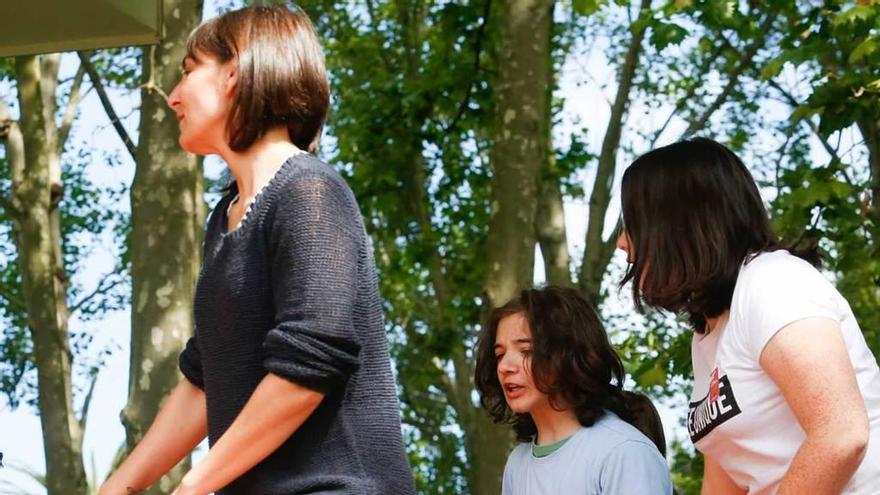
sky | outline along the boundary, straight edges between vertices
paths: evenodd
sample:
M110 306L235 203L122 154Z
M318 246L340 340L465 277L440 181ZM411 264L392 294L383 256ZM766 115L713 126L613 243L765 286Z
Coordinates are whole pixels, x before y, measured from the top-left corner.
M126 401L128 382L128 345L130 325L128 310L110 314L103 320L89 323L71 322L72 327L88 329L95 336L94 351L108 347L114 349L99 375L85 433L84 450L87 473L94 471L101 480L107 475L112 459L124 439L124 430L119 420L119 414ZM593 150L599 150L610 110L606 102L613 97L614 70L602 54L603 50L576 50L561 69L559 93L566 99L561 124L554 129L554 139L561 143L568 141L568 136L581 126L597 131L587 135ZM91 91L81 105L79 123L71 139L83 142L94 150L90 176L95 181L109 185L130 184L134 173L134 164L122 147L120 139L111 126L95 94ZM44 469L41 432L38 415L25 405L12 412L0 402L0 448L7 466L27 467L38 472ZM585 200L568 200L565 205L567 233L570 253L582 253L586 227L587 207ZM45 490L38 484L12 469L0 469L0 493L44 494ZM92 288L102 275L115 264L113 252L98 246L85 265L83 284ZM136 136L138 114L133 109L137 104L137 95L111 91L111 97L119 115L128 115L124 123L129 133ZM679 423L683 410L662 404L660 408L668 439L684 439L685 435ZM104 163L101 151L111 152L118 151L122 161L121 165L111 169ZM62 64L62 74L71 75L76 68L76 58L66 54ZM206 174L216 176L224 166L218 159L207 159ZM536 257L535 283L543 282L543 267L540 255ZM606 235L610 234L618 214L613 207L606 224ZM588 192L593 180L591 168L580 176ZM207 18L217 11L217 1L207 1L205 8ZM655 118L633 107L629 118ZM0 98L15 99L9 88L0 88ZM585 84L587 71L592 80L612 84ZM206 446L202 445L195 456L196 462L204 453ZM780 118L787 116L787 109L780 106L770 111L785 112ZM673 137L681 131L673 125L668 134ZM128 198L124 197L118 207L128 209ZM616 203L619 188L616 184L612 203ZM98 122L97 128L82 123ZM614 262L623 263L619 255Z

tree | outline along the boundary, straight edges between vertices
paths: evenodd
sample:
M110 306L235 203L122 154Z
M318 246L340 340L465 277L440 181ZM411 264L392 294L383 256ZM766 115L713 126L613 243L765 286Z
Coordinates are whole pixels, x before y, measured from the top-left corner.
M2 317L8 325L0 345L3 356L3 393L14 408L22 398L39 409L43 433L46 464L46 483L49 494L86 493L88 488L82 457L82 437L97 369L101 364L84 362L75 367L74 359L88 344L88 336L69 328L69 318L75 313L81 321L96 318L119 305L119 289L125 275L115 268L101 280L93 291L86 293L76 278L81 254L87 249L83 234L92 239L120 218L102 208L101 196L108 193L97 188L83 176L83 168L89 159L89 151L64 152L82 95L83 69L78 70L69 86L67 100L58 99L60 54L16 57L11 64L0 67L1 75L13 82L17 92L19 120L15 120L9 105L0 99L0 137L5 145L0 178L3 231L2 247L7 261L2 270ZM84 392L79 414L75 409L74 377L78 368L92 381ZM36 384L29 378L34 370L36 374Z
M179 132L174 112L168 108L163 88L169 90L178 82L188 34L200 23L203 3L199 0L165 0L163 7L164 37L160 44L143 48L141 75L141 99L139 135L135 153L136 171L131 190L131 222L130 251L132 282L132 302L131 349L128 402L121 415L126 431L126 450L123 457L141 440L158 412L163 400L180 380L177 358L186 341L193 333L193 297L201 260L201 246L206 208L202 172L202 160L184 151L177 142ZM187 458L146 493L168 493L176 486L190 466Z

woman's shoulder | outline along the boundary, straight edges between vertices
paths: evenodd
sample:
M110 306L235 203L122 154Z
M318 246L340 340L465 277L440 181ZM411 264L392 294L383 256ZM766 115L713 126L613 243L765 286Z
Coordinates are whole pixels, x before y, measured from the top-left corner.
M812 287L816 285L825 286L830 286L830 282L812 264L792 254L786 250L776 250L776 251L760 253L744 261L737 280L738 289L751 290L762 288L768 290L785 290L785 288Z
M346 182L336 170L330 165L316 156L310 153L300 152L287 159L278 172L279 183L291 184L299 180L311 178L319 178L329 182L335 183L347 186Z
M338 203L338 207L356 205L353 192L343 177L330 165L310 153L300 153L288 159L278 171L272 182L273 187L265 193L272 204L299 207L307 206L311 204L320 203L324 206Z
M807 261L792 254L783 248L778 250L760 253L753 255L745 260L740 271L740 277L769 277L781 275L819 275L819 271Z

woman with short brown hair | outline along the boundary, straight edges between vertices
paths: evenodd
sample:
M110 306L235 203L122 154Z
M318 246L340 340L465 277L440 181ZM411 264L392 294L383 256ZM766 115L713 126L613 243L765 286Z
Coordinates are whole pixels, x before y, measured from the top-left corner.
M203 266L195 292L195 334L179 357L184 379L170 394L143 440L100 490L104 495L135 493L153 484L184 457L207 435L211 448L203 460L185 475L175 494L409 494L415 491L402 440L399 413L372 254L355 198L341 176L314 156L328 107L329 91L321 48L310 21L302 11L277 6L244 8L208 21L194 31L188 43L183 78L168 97L179 121L181 146L192 153L221 155L235 179L210 216L205 237Z

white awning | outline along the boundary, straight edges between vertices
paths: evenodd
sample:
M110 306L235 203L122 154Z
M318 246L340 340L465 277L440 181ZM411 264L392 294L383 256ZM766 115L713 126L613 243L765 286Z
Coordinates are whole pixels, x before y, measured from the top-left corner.
M0 0L0 56L4 56L116 47L122 46L155 44L159 41L162 11L162 0Z

